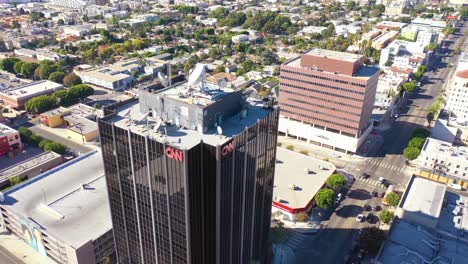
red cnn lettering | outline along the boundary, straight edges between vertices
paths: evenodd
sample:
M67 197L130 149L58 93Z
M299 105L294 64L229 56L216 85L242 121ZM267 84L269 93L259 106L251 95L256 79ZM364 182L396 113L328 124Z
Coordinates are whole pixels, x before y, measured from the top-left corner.
M233 142L230 142L221 149L221 155L224 156L230 153L234 150L234 146Z
M181 162L183 161L183 152L179 150L174 149L170 147L166 147L165 151L166 155L166 156L170 158L178 161Z

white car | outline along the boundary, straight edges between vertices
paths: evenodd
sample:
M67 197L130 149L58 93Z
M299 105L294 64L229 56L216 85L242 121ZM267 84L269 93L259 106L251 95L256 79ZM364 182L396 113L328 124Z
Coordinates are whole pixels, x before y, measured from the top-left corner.
M364 215L362 214L358 214L355 219L356 219L357 222L363 222L364 220Z
M385 180L383 177L380 177L378 180L379 183L382 184L386 181Z

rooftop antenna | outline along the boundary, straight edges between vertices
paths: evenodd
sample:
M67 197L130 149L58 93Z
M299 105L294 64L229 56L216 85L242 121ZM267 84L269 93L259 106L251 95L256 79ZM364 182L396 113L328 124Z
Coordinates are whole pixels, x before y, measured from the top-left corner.
M187 89L188 89L192 86L199 84L201 84L199 87L200 90L203 90L205 88L204 81L205 75L206 73L204 64L197 64L193 71L192 72L189 76L187 84Z
M170 85L170 81L167 76L163 73L162 72L158 72L158 78L164 87L166 87Z
M151 110L148 110L142 117L137 120L137 124L138 123L142 121L146 118L148 117L148 116L151 112Z
M154 131L154 132L158 133L159 129L162 124L162 120L160 119L159 118L156 124L153 129Z
M217 132L221 139L223 131L221 127L222 126L217 126Z

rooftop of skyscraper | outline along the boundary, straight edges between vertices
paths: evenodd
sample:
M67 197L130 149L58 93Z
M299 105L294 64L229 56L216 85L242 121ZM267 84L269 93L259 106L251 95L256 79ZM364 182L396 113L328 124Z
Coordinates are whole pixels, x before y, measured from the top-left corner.
M376 67L368 66L364 64L365 59L364 55L320 49L313 49L298 57L285 62L284 65L289 66L331 73L338 75L367 79L375 75L380 70Z
M116 115L102 120L141 135L150 137L160 142L164 142L180 149L189 149L201 141L214 146L224 144L241 132L269 114L272 110L267 101L245 99L242 95L242 91L225 88L218 84L206 83L203 75L199 81L190 83L191 81L176 84L155 92L139 91L139 102L133 102L122 106L116 109Z

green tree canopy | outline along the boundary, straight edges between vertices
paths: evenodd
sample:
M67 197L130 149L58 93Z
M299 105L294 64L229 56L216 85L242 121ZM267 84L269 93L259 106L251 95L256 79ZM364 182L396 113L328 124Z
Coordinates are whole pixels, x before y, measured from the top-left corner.
M408 147L404 149L403 156L409 160L413 160L417 158L420 154L420 149L415 147Z
M94 94L94 89L88 85L84 84L79 84L69 87L68 90L67 90L71 98L76 98L83 99L93 94Z
M72 72L68 74L63 78L63 82L64 86L69 87L76 85L83 83L82 82L81 78L74 73Z
M43 95L32 98L26 102L25 107L26 111L30 113L41 113L45 111L51 110L55 105L55 103L51 98L51 97L46 95Z
M15 63L13 69L13 70L16 74L20 74L21 73L21 69L24 63L23 61L19 61Z
M24 141L28 141L32 134L32 133L28 128L24 127L21 127L18 129L18 133L19 131L21 137Z
M54 72L49 76L48 80L58 83L62 83L64 78L66 75L66 73L62 72Z
M335 174L330 175L326 181L326 183L328 187L336 190L342 188L346 183L346 179L341 175L337 173L333 173Z
M72 98L67 90L57 90L59 91L55 91L51 96L52 100L58 105L61 105L66 106L70 105L76 101Z
M51 151L55 152L59 154L64 154L66 150L66 148L63 144L56 142L52 141L45 144L43 148L44 151Z
M394 217L394 213L385 209L381 211L379 215L379 218L383 223L388 224L392 221Z
M6 58L0 61L0 69L11 73L14 73L14 66L16 62L20 61L19 59L15 58Z
M31 79L34 77L35 71L39 66L39 64L30 62L25 62L27 63L22 64L21 70L21 74L26 77Z
M361 234L359 238L359 245L371 256L375 256L378 252L383 242L385 241L386 237L385 232L376 227L364 227Z
M407 92L413 92L416 88L416 84L413 82L407 82L403 84L403 89Z
M335 195L335 191L331 189L322 189L318 191L315 197L315 202L317 205L319 207L323 209L327 209L332 207L334 203Z
M398 205L400 201L400 197L397 193L393 192L391 192L387 194L386 197L385 197L389 206L398 206Z
M415 147L419 149L421 149L426 139L427 138L415 137L411 139L408 144L409 147Z

